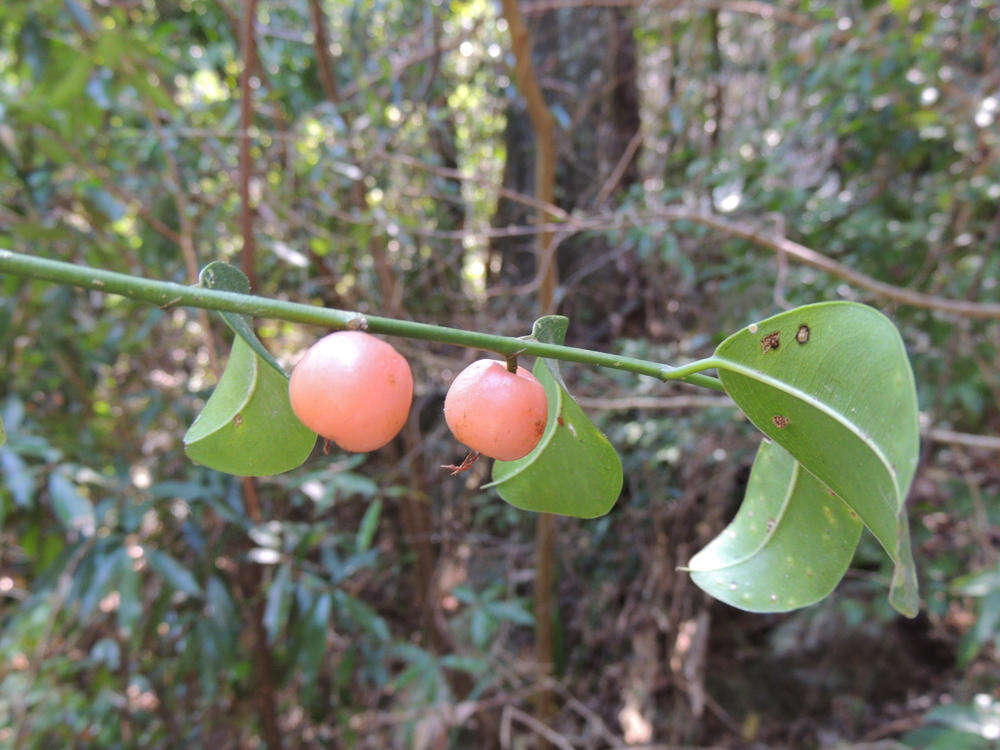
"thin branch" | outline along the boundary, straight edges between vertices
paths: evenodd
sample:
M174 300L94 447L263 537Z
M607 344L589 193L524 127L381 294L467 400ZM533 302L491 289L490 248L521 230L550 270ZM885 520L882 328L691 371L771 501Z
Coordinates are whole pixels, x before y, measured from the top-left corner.
M141 217L157 232L172 242L180 244L180 236L158 219L148 207L140 200L115 183L109 171L102 167L90 165L82 153L60 136L57 132L43 125L42 129L66 151L73 157L76 165L100 179L104 188L122 202L133 207L137 214Z
M309 0L310 15L313 28L313 39L321 85L328 100L336 105L341 99L336 80L323 10L319 0Z
M714 215L679 209L668 209L664 214L664 218L671 221L687 220L716 230L730 236L742 238L760 246L784 254L789 258L842 279L855 286L891 300L916 307L974 318L1000 319L1000 303L980 303L945 298L912 290L882 282L852 269L818 252L785 237L757 230L748 224L722 219Z
M244 0L243 16L241 20L241 55L243 62L240 78L240 122L239 163L241 215L242 251L243 262L252 289L256 287L256 277L253 261L254 254L253 211L250 200L250 183L253 169L250 153L250 129L253 117L253 108L251 78L255 51L255 23L257 7L257 0Z
M158 305L179 305L245 314L337 329L363 329L371 332L486 350L501 355L525 354L612 368L665 380L679 380L721 391L719 380L699 373L715 366L710 360L701 360L677 367L635 358L575 347L551 344L522 338L497 335L303 304L249 294L242 294L143 278L92 267L22 254L0 248L0 274L9 273L114 294Z
M598 193L594 201L597 206L601 205L607 200L617 187L622 178L632 161L639 146L642 142L644 134L640 127L634 134L626 146L611 174Z
M519 9L518 0L501 0L503 15L508 24L515 61L514 73L518 88L526 100L528 115L533 127L535 140L535 199L549 206L555 202L555 174L557 158L554 117L545 101L532 61L532 41ZM550 514L540 514L536 522L534 602L535 608L535 654L540 678L544 679L554 672L554 624L557 604L554 595L556 530L554 517ZM537 294L540 314L545 315L555 312L554 300L558 277L558 269L555 255L559 243L552 232L542 230L537 237L536 266L539 283ZM536 730L546 739L561 747L561 743L542 730L556 711L554 693L544 689L536 695L537 721L526 714L523 719L537 725ZM536 221L543 225L553 217L543 208L538 211ZM544 750L549 746L544 740L539 746ZM504 711L516 711L511 706Z
M799 13L759 0L694 0L688 3L674 1L669 2L649 0L535 0L522 8L525 15L537 15L555 10L589 8L648 8L661 7L697 10L708 9L758 16L765 19L787 23L803 29L809 29L818 25L818 21L807 15Z
M466 40L467 36L472 34L483 24L483 19L479 18L466 35L458 36L452 39L423 47L404 57L397 58L391 62L393 80L397 79L406 69L459 47ZM379 83L383 77L382 75L371 75L356 80L344 88L341 94L341 99L345 101Z
M579 405L589 409L611 411L650 410L680 410L694 408L738 408L728 397L698 396L685 396L664 397L646 396L637 396L617 398L604 398L579 396L575 398ZM948 429L932 427L923 427L920 432L923 437L934 442L992 451L1000 451L1000 437L957 432Z
M172 185L171 193L174 199L180 229L179 243L190 283L197 283L199 276L199 265L194 240L194 227L188 212L189 205L187 196L188 192L182 180L180 168L173 151L169 146L167 138L154 107L147 100L147 115L158 137L168 168ZM210 369L217 378L221 372L215 338L210 323L208 311L202 309L199 313L199 321L204 331L206 339L206 347L209 358Z
M921 433L929 439L941 443L959 445L967 447L993 451L1000 451L1000 437L984 435L980 435L957 432L945 429L935 428L928 428Z
M559 219L567 221L571 219L571 215L554 203L543 201L533 196L518 192L497 184L488 178L437 165L430 164L414 157L405 154L395 153L389 153L383 150L371 154L372 157L386 159L394 161L447 178L476 183L495 191L499 196L530 207Z
M500 740L503 747L511 747L510 732L511 721L515 719L523 725L532 730L542 738L561 750L574 750L572 744L563 736L544 723L512 705L506 705L502 713L502 735L507 741Z

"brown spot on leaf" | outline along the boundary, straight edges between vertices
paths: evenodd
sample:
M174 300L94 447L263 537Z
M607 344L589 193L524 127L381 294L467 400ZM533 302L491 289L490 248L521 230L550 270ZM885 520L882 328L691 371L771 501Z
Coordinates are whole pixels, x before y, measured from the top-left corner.
M559 426L565 426L565 424L564 420L561 416L556 418Z
M774 518L768 518L766 522L766 527L768 534L774 529L776 522Z
M803 324L798 327L795 337L796 341L801 345L807 343L810 337L810 329L808 325Z
M762 351L765 353L769 351L778 349L780 345L780 331L775 331L768 334L761 339L761 343Z
M240 426L242 423L243 419L241 414L237 413L233 418L233 422L234 426Z
M536 435L540 437L544 433L546 422L538 419L535 423L534 427ZM562 423L562 419L560 417L559 422Z
M788 418L782 415L778 414L773 416L772 419L773 424L779 429L787 427L790 422Z

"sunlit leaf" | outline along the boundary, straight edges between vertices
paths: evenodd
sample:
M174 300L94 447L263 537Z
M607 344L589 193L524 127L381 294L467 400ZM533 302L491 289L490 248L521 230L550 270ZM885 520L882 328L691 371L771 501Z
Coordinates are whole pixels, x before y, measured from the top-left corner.
M693 581L710 595L740 609L757 612L780 612L807 606L827 596L844 575L860 538L861 522L850 508L796 462L788 452L766 439L761 445L751 471L744 500L734 520L711 542L691 559L688 567Z
M556 362L539 357L532 370L545 389L548 402L548 414L546 428L537 446L525 457L512 461L495 461L492 474L493 481L485 487L495 487L503 499L516 507L526 510L586 518L593 518L606 514L618 499L623 481L622 465L616 451L570 396L562 383ZM564 316L548 316L537 320L532 333L537 340L547 343L563 344L568 321Z
M1000 590L1000 563L981 570L961 576L951 581L950 590L956 594L977 597L982 597Z
M917 399L912 371L899 333L888 318L868 306L847 302L830 302L800 307L744 328L721 343L714 356L724 388L753 423L852 508L875 535L896 564L889 603L905 615L914 616L920 606L904 502L918 461Z
M276 474L296 468L304 462L315 444L316 436L296 418L291 408L285 376L264 362L241 338L237 337L224 373L206 405L184 436L185 451L192 460L219 471L242 476L263 476Z

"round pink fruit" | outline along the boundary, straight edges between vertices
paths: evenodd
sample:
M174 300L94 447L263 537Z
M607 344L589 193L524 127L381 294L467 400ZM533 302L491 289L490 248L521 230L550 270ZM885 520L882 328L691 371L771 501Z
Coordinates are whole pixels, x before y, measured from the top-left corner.
M366 333L358 331L341 331L325 336L310 347L293 371L289 385L290 401L296 416L308 427L345 450L353 452L366 452L382 447L392 440L406 422L412 401L413 379L408 362L389 344Z
M444 408L446 422L457 439L471 449L490 457L502 460L513 460L527 455L537 444L545 429L547 418L547 402L544 388L531 372L519 366L516 374L509 371L504 362L482 358L466 367L454 380L446 396Z

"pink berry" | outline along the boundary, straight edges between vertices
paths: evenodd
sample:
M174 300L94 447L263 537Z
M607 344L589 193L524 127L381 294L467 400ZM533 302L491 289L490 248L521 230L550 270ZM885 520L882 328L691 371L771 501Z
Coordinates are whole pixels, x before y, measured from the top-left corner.
M514 460L527 455L537 444L545 429L547 418L547 401L544 388L532 373L520 366L516 374L509 372L504 362L482 358L466 367L454 380L446 396L444 408L446 422L457 439L470 448L486 456L502 460Z
M341 331L326 336L315 343L294 368L289 385L290 401L296 416L308 427L346 451L365 452L382 447L392 440L406 422L413 396L413 378L407 361L389 344L366 333L355 331Z

